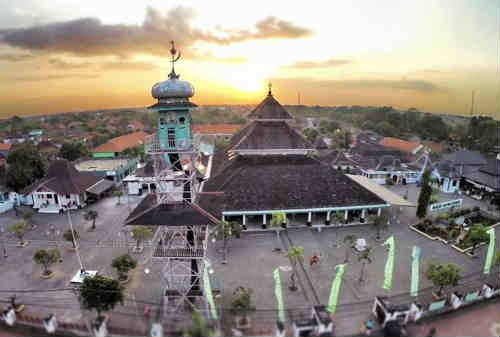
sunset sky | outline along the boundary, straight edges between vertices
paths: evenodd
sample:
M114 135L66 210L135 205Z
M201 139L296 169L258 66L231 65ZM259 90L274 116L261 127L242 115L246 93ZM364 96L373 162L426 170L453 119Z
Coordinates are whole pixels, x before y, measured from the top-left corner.
M185 1L43 0L0 0L0 116L143 106L154 103L149 91L154 83L164 80L170 70L168 49L173 38L183 54L176 66L177 73L195 86L194 102L201 104L221 104L258 103L267 92L267 81L273 82L273 92L282 104L296 104L298 91L303 105L389 105L402 109L415 107L423 111L469 114L472 94L475 90L475 112L499 118L499 72L500 6L498 0L440 0L280 1Z

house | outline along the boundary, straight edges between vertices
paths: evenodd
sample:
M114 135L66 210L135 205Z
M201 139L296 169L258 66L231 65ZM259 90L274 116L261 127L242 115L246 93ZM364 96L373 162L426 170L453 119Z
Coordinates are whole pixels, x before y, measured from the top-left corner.
M28 135L29 140L33 141L35 143L41 142L43 134L43 130L33 130L29 132Z
M127 129L130 131L137 131L144 130L144 124L138 121L134 120L135 121L131 121L127 126Z
M477 171L467 172L463 174L460 184L460 189L468 195L470 195L474 198L479 199L492 199L500 197L500 154L495 158L487 158L487 164L479 168Z
M423 145L415 142L411 142L391 137L384 137L380 142L379 144L384 147L415 155L416 154L423 148Z
M48 160L55 160L60 150L60 146L49 140L44 140L37 144L37 149L42 156Z
M77 209L85 206L88 199L91 198L97 199L106 191L113 186L113 182L92 174L76 170L74 166L66 160L57 160L52 162L45 177L29 186L23 191L23 195L32 199L34 209L41 213L59 213L68 209Z
M137 146L143 146L145 139L148 135L148 134L142 131L137 132L131 133L118 137L109 140L105 143L101 145L94 149L93 154L93 158L113 158L119 156L124 150L131 149Z
M138 158L115 157L113 158L83 158L76 161L74 165L77 170L81 172L85 172L106 178L116 184L120 184L124 178L135 171L137 167Z
M10 149L11 151L12 144L8 143L0 143L0 154L6 159L7 159Z
M199 125L193 125L193 133L196 134L204 135L225 136L231 136L237 132L241 129L242 125L238 124L203 124Z
M487 164L485 157L478 151L461 150L444 155L433 171L433 178L434 176L433 184L445 193L453 193L459 190L461 177L478 171L482 167Z

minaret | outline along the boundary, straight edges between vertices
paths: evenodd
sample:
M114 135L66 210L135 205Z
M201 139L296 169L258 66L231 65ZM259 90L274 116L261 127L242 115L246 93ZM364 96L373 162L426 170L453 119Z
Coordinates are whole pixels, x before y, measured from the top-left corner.
M194 88L189 82L179 80L180 75L175 72L175 63L180 59L181 55L175 47L174 41L171 41L171 71L168 75L168 79L162 82L157 83L151 88L152 96L159 101L148 108L157 112L157 133L150 138L146 145L146 152L152 156L154 161L158 201L160 203L185 200L190 202L194 200L195 178L195 170L194 165L197 161L198 149L193 139L191 126L192 122L190 111L198 106L188 100L194 95Z

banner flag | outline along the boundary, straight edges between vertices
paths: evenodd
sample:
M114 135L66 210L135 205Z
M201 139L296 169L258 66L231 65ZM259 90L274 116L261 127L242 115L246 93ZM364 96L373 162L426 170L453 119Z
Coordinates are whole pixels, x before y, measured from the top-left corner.
M336 266L336 275L334 280L332 283L332 285L330 293L328 306L327 310L332 314L334 314L335 313L338 301L341 283L345 267L345 264L341 264Z
M204 271L203 275L204 287L205 295L207 298L210 307L210 311L213 319L217 321L217 313L215 305L211 287L208 270L210 263L207 261L205 261Z
M389 250L386 264L385 269L385 278L383 286L384 289L389 290L391 289L392 285L392 278L394 262L394 257L395 243L394 236L391 236L385 241L383 245L388 247Z
M421 254L421 250L419 247L415 246L413 247L412 256L412 260L411 281L411 296L415 297L418 296L419 282L419 262Z
M489 274L492 264L494 252L495 244L495 230L494 228L490 228L487 232L489 235L489 245L487 253L487 255L484 268L484 274Z
M275 280L275 294L278 304L278 311L279 321L284 324L285 322L285 314L283 301L282 292L281 282L279 272L279 268L276 268L273 273L273 276Z

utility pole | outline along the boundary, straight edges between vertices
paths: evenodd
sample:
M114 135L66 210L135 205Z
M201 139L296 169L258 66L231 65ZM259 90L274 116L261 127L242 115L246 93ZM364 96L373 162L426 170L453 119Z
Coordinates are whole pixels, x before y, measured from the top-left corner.
M474 91L472 91L472 95L471 108L470 113L471 117L473 116L474 108Z

